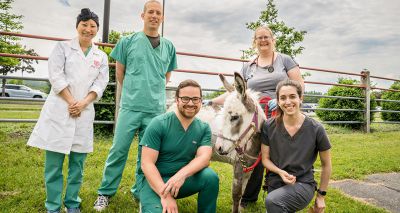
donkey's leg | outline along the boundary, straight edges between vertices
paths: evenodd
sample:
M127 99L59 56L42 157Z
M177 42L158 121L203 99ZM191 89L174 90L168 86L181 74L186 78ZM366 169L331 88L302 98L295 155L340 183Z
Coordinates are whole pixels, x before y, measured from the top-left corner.
M242 194L242 188L243 170L241 165L239 161L236 161L234 165L234 179L232 185L232 195L233 201L232 212L234 213L238 213L239 211L239 207Z

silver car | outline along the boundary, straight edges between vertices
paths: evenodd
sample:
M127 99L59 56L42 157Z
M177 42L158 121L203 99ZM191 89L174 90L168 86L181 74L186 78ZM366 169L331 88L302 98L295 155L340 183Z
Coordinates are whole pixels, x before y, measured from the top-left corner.
M8 84L6 84L5 87L5 96L8 97L28 98L46 98L47 96L47 94L42 92L38 90L35 90L24 85ZM1 84L0 92L0 96L1 96L3 88L2 89L2 85Z

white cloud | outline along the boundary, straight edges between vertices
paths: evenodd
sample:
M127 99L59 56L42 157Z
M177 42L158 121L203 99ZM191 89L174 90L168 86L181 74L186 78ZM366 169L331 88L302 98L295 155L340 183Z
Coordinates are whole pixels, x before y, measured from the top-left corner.
M275 2L279 13L278 17L289 26L308 31L302 44L306 48L301 55L296 58L301 66L353 72L358 73L365 68L371 70L371 74L385 77L400 78L397 64L400 47L400 18L398 14L400 7L400 2L396 0L368 1L358 0L310 0L300 1L280 0ZM252 32L245 28L245 22L257 21L261 10L265 9L266 1L223 0L217 1L205 0L201 1L191 0L183 1L167 1L166 9L165 36L174 43L178 51L214 55L237 58L241 56L240 50L250 47ZM25 16L23 33L70 38L76 35L75 28L76 16L82 7L88 7L99 15L101 26L103 18L103 1L89 0L84 1L74 0L69 0L70 7L64 6L60 1L52 0L40 0L32 1L16 0L14 4L14 12ZM143 26L140 16L145 0L112 0L111 5L111 11L110 30L125 31L140 31ZM241 70L241 63L179 56L179 69L207 70L221 72L229 72ZM194 78L200 81L204 87L220 87L218 77L214 76L184 75L175 73L173 79L176 83L185 78ZM40 55L45 56L49 55L54 43L42 40L24 39L24 43L29 47L35 49ZM307 79L313 81L325 80L334 82L339 75L329 75L318 72L312 72L312 76ZM47 76L46 62L42 62L38 67L37 76ZM325 87L314 85L307 85L307 90L320 90ZM379 82L380 86L388 86L391 82ZM101 38L101 28L97 38Z

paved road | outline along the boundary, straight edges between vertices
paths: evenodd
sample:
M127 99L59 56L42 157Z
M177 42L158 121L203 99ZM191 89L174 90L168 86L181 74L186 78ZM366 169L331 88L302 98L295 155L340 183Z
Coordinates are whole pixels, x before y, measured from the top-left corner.
M400 213L400 173L389 173L385 174L375 174L367 176L367 178L362 181L350 180L335 181L330 184L333 188L339 189L346 194L357 199L359 199L369 203L386 209L391 212Z

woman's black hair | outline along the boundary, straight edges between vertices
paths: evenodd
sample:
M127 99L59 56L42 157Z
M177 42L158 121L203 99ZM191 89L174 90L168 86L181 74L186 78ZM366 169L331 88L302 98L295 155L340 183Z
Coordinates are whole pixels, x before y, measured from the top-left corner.
M83 8L82 10L81 8L81 13L77 16L76 29L81 21L86 21L92 19L96 24L98 28L99 26L99 19L97 15L88 8Z

